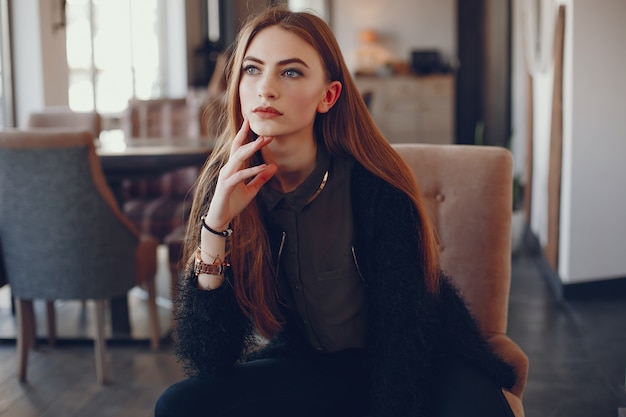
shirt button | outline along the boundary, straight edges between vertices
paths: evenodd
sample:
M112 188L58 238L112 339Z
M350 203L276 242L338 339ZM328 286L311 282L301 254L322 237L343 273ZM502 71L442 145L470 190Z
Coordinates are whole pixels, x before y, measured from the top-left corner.
M300 286L298 285L296 285L295 288L295 290L299 291L300 290Z

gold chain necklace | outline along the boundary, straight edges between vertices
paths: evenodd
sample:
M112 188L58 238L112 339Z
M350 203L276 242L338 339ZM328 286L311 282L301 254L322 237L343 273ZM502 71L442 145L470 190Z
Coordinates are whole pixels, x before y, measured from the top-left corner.
M305 205L305 206L311 203L314 199L318 197L321 192L324 188L328 180L329 175L329 171L327 170L324 175L322 180L318 188L315 192L308 200Z

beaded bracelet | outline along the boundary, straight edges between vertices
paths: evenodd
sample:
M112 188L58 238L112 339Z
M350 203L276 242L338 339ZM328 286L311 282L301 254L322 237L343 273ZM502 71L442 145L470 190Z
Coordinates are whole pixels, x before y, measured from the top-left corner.
M224 237L228 237L232 235L233 231L230 227L223 231L217 231L213 229L207 224L205 220L206 216L202 216L201 219L202 223L202 227L204 228L211 233L220 236Z

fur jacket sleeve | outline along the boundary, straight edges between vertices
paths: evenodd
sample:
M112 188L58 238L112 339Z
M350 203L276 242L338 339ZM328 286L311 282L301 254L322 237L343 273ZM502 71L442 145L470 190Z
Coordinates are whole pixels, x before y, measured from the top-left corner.
M217 289L210 291L199 290L196 286L192 271L187 271L181 278L179 294L174 309L176 327L174 331L175 353L182 364L186 375L203 375L212 376L223 375L232 369L234 363L239 360L248 345L252 344L252 327L251 323L238 306L233 289L230 284L230 277L226 276L226 281Z

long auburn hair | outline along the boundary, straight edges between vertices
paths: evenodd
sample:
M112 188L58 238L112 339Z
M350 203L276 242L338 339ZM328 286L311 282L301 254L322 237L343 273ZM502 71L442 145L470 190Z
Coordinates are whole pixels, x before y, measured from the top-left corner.
M369 171L408 195L415 205L419 215L421 224L420 234L421 244L416 250L423 265L426 287L431 292L437 292L439 276L439 264L437 244L434 228L426 211L416 183L409 168L376 127L346 65L337 42L329 26L320 18L308 12L292 12L284 7L268 9L250 20L240 31L227 68L228 85L226 95L228 103L224 130L217 142L216 146L197 179L185 246L183 260L190 260L200 242L201 216L207 212L220 169L229 160L231 144L243 121L240 104L239 89L244 55L251 41L260 31L271 26L277 26L301 38L319 52L325 68L328 81L340 81L343 87L339 99L327 113L318 113L314 122L315 137L324 143L331 155L340 156L351 155ZM283 323L280 311L280 303L269 242L256 204L254 200L232 222L234 232L227 246L227 256L230 260L233 274L233 286L240 308L253 319L255 325L263 336L270 337L280 331ZM249 140L255 139L251 131Z

